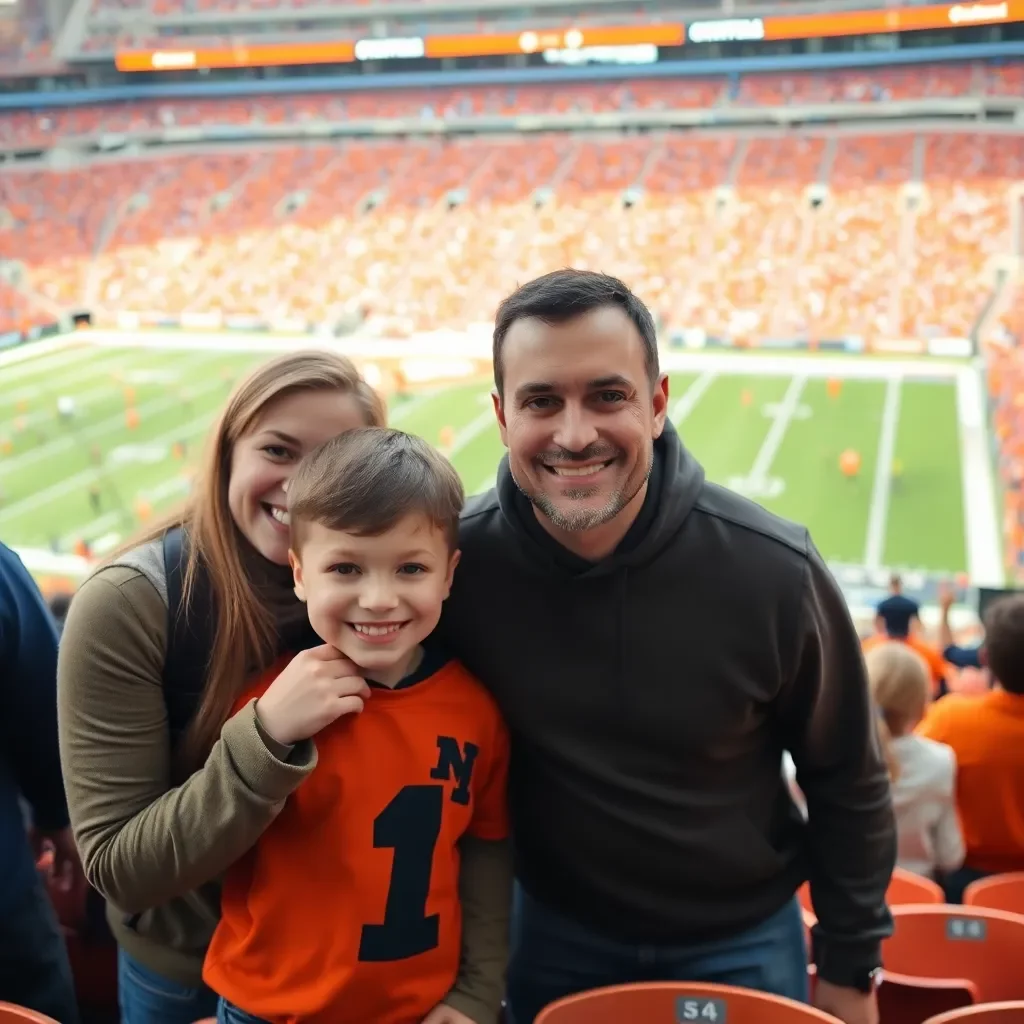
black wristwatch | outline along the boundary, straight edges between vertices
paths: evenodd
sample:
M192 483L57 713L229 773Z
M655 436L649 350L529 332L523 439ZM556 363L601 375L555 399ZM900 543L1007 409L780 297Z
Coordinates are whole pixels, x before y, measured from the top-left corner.
M827 977L822 976L819 968L819 976L822 980L841 987L851 988L866 994L873 992L880 986L882 979L882 969L879 965L872 968L860 968L839 972L829 971Z
M869 969L853 972L853 983L849 986L865 994L875 991L881 984L882 978L882 968L879 966Z

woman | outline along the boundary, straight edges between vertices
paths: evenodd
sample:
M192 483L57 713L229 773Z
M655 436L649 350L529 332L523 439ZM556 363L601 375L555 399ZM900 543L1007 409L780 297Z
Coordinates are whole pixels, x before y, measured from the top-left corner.
M92 575L77 592L66 622L60 652L58 693L61 753L71 819L88 879L108 900L108 917L119 946L119 989L123 1024L187 1024L215 1012L215 998L201 983L203 956L219 914L219 874L251 847L316 762L308 747L282 748L260 730L251 706L229 718L230 710L249 674L270 663L281 650L312 646L304 607L294 595L288 562L287 483L301 455L353 426L384 425L384 404L346 358L326 352L298 352L279 357L258 369L235 390L218 424L187 510ZM182 613L171 623L169 597L179 580ZM165 551L184 550L180 575ZM301 659L292 663L297 673L305 671Z

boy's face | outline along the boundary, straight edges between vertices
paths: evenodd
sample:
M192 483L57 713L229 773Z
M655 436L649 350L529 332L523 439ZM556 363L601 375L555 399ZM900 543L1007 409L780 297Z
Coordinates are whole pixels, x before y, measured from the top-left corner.
M393 686L409 672L421 642L436 628L444 601L448 596L459 552L451 553L444 533L422 515L414 514L401 519L393 528L378 536L362 536L331 530L317 523L304 525L304 536L300 551L290 553L297 596L306 602L310 623L320 637L355 662L371 680Z

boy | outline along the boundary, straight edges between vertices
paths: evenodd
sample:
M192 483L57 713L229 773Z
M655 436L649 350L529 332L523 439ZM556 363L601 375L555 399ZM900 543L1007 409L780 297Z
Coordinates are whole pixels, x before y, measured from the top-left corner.
M288 658L272 667L238 702L239 708L256 697L256 716L272 752L286 758L294 744L315 741L319 763L255 846L224 878L221 919L206 957L203 979L222 997L218 1018L223 1024L494 1024L504 985L511 880L506 818L507 738L498 710L478 682L431 641L459 556L456 540L464 490L452 466L426 442L393 429L368 428L348 431L309 454L289 484L290 554L295 587L324 646L297 656L322 659L324 685L296 687L280 674Z

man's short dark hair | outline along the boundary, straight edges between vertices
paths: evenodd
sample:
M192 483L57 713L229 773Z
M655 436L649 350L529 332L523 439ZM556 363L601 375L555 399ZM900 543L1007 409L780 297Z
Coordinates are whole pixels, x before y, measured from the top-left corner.
M452 464L424 439L391 428L369 427L348 430L311 451L300 463L288 487L288 502L293 550L299 551L308 525L315 522L329 529L359 535L380 536L409 514L422 514L445 534L452 552L458 547L459 518L464 501L464 488Z
M495 384L499 396L503 394L502 348L509 329L517 320L534 318L548 324L562 324L600 308L617 307L623 310L638 331L644 348L645 368L652 387L660 376L656 329L650 310L620 279L601 273L567 268L544 275L523 285L503 300L497 310L493 338L493 364Z
M995 679L1005 691L1024 696L1024 595L1012 595L994 601L986 611L984 620L985 630L984 648L986 656L986 663Z

